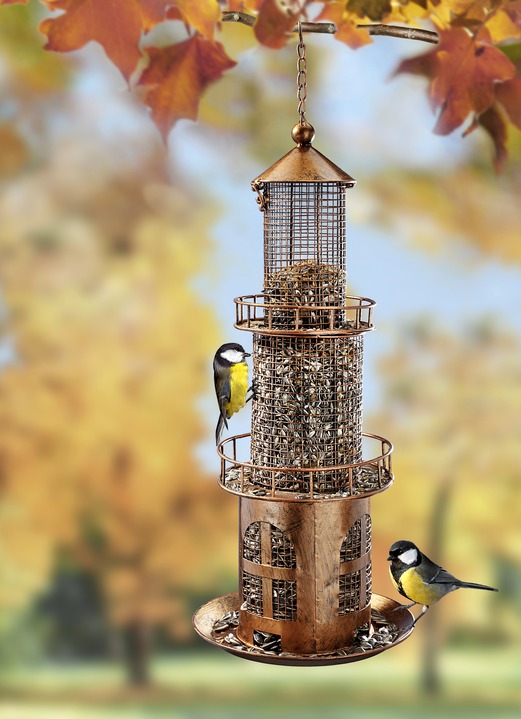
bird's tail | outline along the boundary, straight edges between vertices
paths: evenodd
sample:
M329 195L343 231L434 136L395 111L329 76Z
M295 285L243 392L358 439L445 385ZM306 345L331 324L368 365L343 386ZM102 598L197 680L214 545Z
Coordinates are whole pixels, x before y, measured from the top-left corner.
M228 427L228 423L224 415L220 413L216 429L215 436L216 440L216 444L217 446L220 442L223 429L225 425L227 429Z
M495 588L485 585L477 583L467 582L462 582L464 581L460 582L459 586L465 588L472 588L497 592L498 590L499 589Z

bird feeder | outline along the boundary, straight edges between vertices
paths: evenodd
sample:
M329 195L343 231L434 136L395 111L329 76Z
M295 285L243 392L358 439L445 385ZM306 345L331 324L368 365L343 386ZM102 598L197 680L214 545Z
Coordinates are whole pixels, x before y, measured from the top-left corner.
M253 388L251 433L229 437L219 444L221 487L239 497L239 592L213 600L196 611L193 624L202 637L228 651L249 659L278 664L331 664L359 660L392 647L407 637L413 629L413 616L397 602L372 592L372 537L371 498L389 488L393 481L391 461L392 443L386 438L362 432L363 336L373 330L373 299L346 295L346 194L356 181L312 146L315 131L305 118L305 50L301 35L298 48L298 91L300 120L291 133L297 146L251 182L264 218L264 293L236 298L236 328L253 334Z

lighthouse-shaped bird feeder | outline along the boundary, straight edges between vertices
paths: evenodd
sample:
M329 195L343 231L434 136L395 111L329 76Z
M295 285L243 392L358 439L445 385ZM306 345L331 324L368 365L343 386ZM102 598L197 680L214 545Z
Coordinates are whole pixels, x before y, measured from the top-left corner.
M346 295L346 194L356 181L312 146L315 131L305 118L305 71L302 39L299 44L299 121L291 133L296 146L251 183L264 218L264 293L236 298L236 328L252 333L254 389L251 434L228 437L218 445L221 487L239 497L239 592L210 601L196 612L193 625L202 637L230 652L256 661L298 665L331 664L360 660L396 645L411 633L414 619L408 610L392 600L372 592L371 536L371 497L386 490L393 481L390 440L362 432L363 336L372 330L374 300Z

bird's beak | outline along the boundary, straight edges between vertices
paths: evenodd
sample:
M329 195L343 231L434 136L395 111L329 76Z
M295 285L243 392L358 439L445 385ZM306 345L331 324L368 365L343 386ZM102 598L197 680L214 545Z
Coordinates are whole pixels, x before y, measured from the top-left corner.
M245 352L244 355L244 357L251 357L251 353L249 353Z
M388 556L387 559L387 561L392 561L392 557L390 556Z

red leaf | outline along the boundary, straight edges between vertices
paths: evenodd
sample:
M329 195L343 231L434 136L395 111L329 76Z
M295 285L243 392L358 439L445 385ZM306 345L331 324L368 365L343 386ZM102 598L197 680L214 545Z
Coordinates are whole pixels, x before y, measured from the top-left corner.
M286 44L289 32L296 24L298 17L298 13L292 13L287 10L276 0L264 0L259 9L259 13L257 21L254 27L255 35L260 43L269 47L277 49L281 48Z
M226 70L232 68L236 63L228 57L220 43L209 41L198 35L187 40L165 48L147 48L151 62L142 75L138 84L144 86L151 86L146 95L145 102L151 109L153 118L165 140L176 121L182 118L196 120L201 96L207 86L221 77Z
M446 31L440 31L440 44L433 50L416 58L404 61L396 72L409 72L425 75L431 79L429 93L433 109L441 108L434 132L440 134L448 134L462 124L472 112L479 116L493 105L497 83L509 80L515 76L515 66L499 49L488 43L474 40L463 28L454 28Z
M220 19L221 13L217 0L186 0L172 0L171 4L175 6L168 13L168 18L173 19L178 19L180 14L185 22L195 28L196 30L209 39L213 38L215 26Z
M164 20L169 0L45 0L46 5L52 10L64 10L60 16L44 20L39 27L48 39L45 49L62 52L77 50L92 40L101 44L110 60L118 67L126 79L130 78L141 56L139 45L142 34Z
M434 104L442 108L434 131L438 134L448 134L463 123L472 111L479 115L492 106L494 99L495 84L512 78L515 74L515 66L497 47L481 42L475 42L464 29L457 28L442 34L443 47L438 49L438 72L431 86L431 94Z
M437 71L438 62L436 50L431 50L424 54L409 58L401 62L394 74L406 73L425 76L429 78L434 77Z
M493 140L494 146L494 160L493 158L494 167L497 173L501 172L508 155L506 146L507 140L507 128L502 114L499 109L496 103L475 120L471 126L466 132L465 136L479 126L483 127Z
M496 97L505 110L511 122L521 130L521 77L516 77L513 79L497 85L496 90Z

